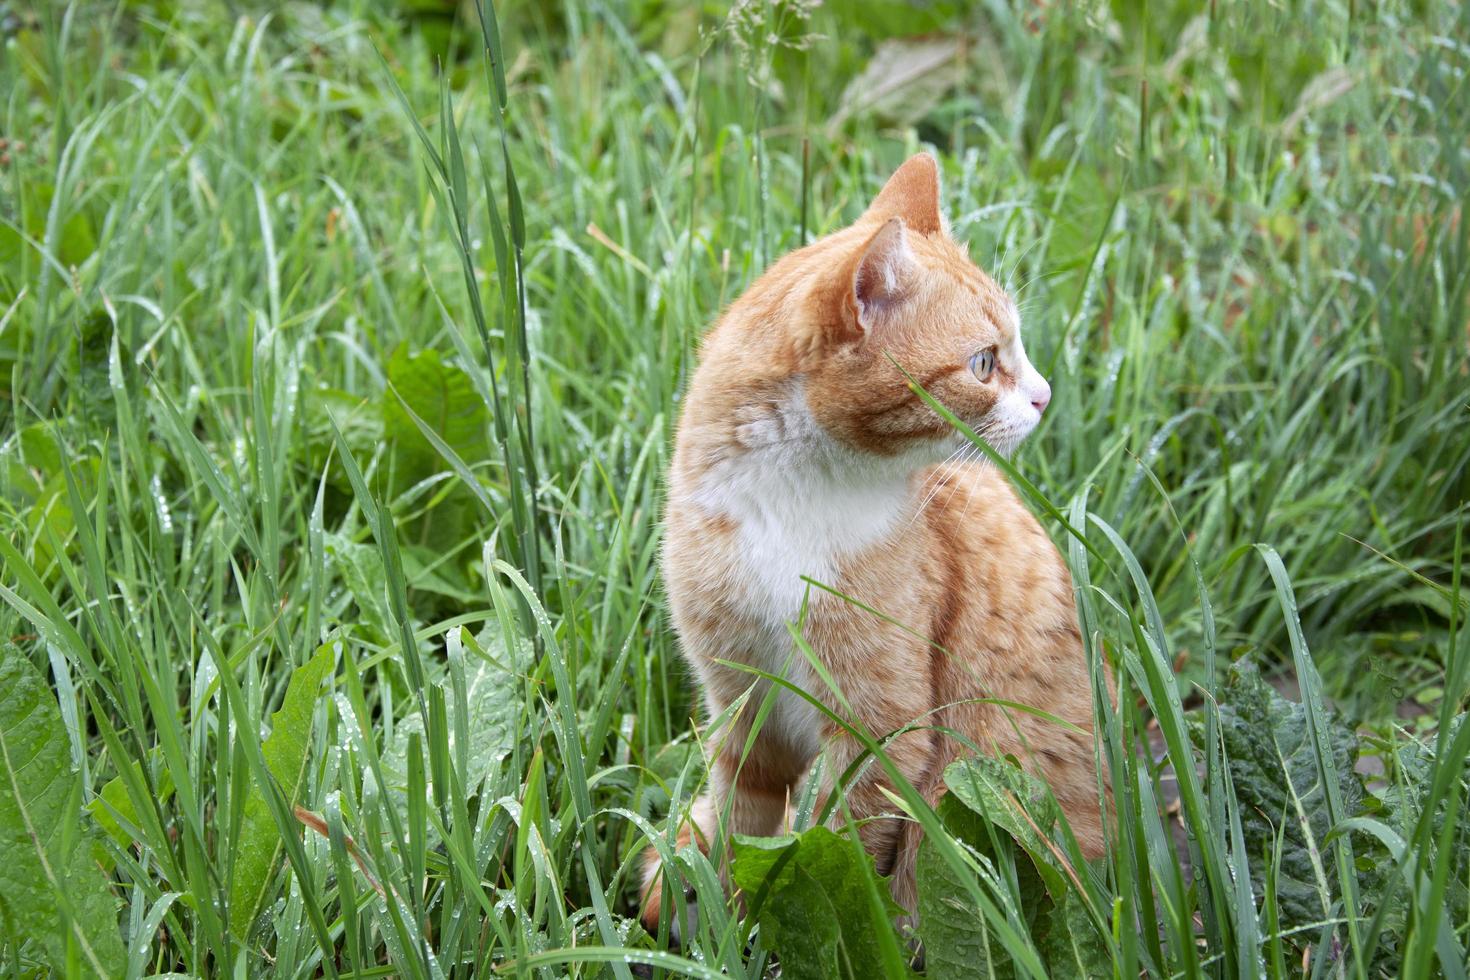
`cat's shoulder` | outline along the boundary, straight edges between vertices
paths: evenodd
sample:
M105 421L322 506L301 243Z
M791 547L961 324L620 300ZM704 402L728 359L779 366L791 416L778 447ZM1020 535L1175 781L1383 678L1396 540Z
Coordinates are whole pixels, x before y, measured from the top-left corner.
M1024 554L1061 560L1050 538L1001 470L986 461L939 463L920 474L923 482L921 500L928 500L926 507L931 526L937 528L953 545L985 554Z
M973 498L976 504L987 502L1006 511L1016 507L1028 514L1010 483L999 469L986 461L951 462L930 466L920 475L925 493L935 491L936 498L947 492L946 507L955 498L959 499L961 508Z

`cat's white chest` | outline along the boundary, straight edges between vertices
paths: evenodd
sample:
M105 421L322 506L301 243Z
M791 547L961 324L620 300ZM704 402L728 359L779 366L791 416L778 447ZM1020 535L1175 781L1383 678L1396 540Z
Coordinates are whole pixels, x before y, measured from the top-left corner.
M883 466L839 446L811 419L798 390L778 414L743 426L740 438L748 450L709 468L694 495L695 505L735 523L734 550L723 558L736 587L728 599L739 604L752 619L781 630L799 618L804 599L824 594L806 579L837 589L842 564L900 531L902 519L912 508L907 474L899 466Z
M721 659L745 664L785 680L819 698L827 693L792 638L792 625L802 623L803 607L825 606L829 614L840 601L812 583L841 590L841 564L892 534L900 516L904 494L898 488L836 483L805 468L782 468L757 452L709 474L695 504L736 525L707 567L716 577L727 622L705 653ZM817 751L821 720L812 705L788 692L778 692L766 725L799 756L809 757Z
M826 485L789 480L774 481L763 479L765 494L744 493L728 484L719 490L723 514L737 525L735 552L727 557L744 587L742 603L753 617L775 627L796 621L810 589L813 600L824 593L811 582L840 590L839 574L842 564L880 541L895 529L900 508L894 494L847 487L841 493ZM734 476L737 482L747 478L746 473Z
M703 672L715 661L739 662L779 677L820 698L826 693L791 637L791 625L801 623L804 602L830 616L842 602L811 583L842 590L841 570L852 560L883 560L872 550L901 533L914 511L904 462L869 460L839 446L812 419L797 387L780 408L739 427L740 451L709 467L683 501L707 519L732 526L734 533L703 541L687 540L673 545L700 559L682 565L721 610L719 629L700 629L694 664ZM821 719L809 703L788 692L780 692L766 723L800 757L809 757L817 751Z

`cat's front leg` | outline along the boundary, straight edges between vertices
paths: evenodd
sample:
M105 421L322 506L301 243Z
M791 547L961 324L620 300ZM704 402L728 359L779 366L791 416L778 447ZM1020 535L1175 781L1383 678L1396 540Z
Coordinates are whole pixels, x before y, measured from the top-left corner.
M819 800L819 810L835 790L841 794L826 823L835 830L847 826L849 815L866 850L872 855L877 873L890 876L894 900L910 913L916 908L914 856L921 833L915 821L903 814L890 795L903 799L902 783L909 784L932 806L942 791L941 741L938 733L926 727L903 731L920 716L919 712L901 718L907 709L894 709L893 705L869 702L865 705L854 704L860 715L852 720L880 740L884 760L869 755L862 740L833 723L824 742L824 785ZM840 788L835 783L852 769L856 769Z
M708 855L718 846L721 878L728 884L728 841L733 834L772 836L789 828L789 805L796 786L805 775L816 747L815 733L804 730L810 722L794 714L789 694L779 696L772 709L759 717L769 689L763 680L746 692L738 684L750 685L750 674L714 665L704 672L709 715L722 721L705 732L709 779L706 790L690 806L676 833L679 848L692 842ZM656 931L665 894L661 861L655 848L649 848L645 857L642 920L650 932Z

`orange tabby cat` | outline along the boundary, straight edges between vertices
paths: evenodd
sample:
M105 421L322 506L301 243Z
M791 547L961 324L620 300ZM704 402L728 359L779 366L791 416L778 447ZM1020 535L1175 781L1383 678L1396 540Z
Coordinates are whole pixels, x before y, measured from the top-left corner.
M683 653L699 678L710 717L716 717L753 684L754 676L720 661L747 665L784 677L879 737L913 723L954 729L989 751L1012 755L1048 780L1087 856L1105 849L1091 726L1091 687L1066 568L1055 547L1000 473L981 462L943 462L967 444L910 390L895 362L999 451L1008 453L1036 426L1050 399L1050 387L1026 359L1016 305L951 239L941 215L937 163L924 153L903 164L858 222L780 259L736 301L708 336L683 409L669 482L664 574ZM828 754L828 780L856 758L862 746L789 690L780 692L742 762L765 682L728 725L705 739L711 748L709 792L691 807L692 835L706 849L722 825L726 832L770 836L784 828L790 796L820 750ZM918 826L896 814L885 769L871 764L846 791L846 802L881 873L892 875L895 899L912 911ZM897 737L886 748L898 771L932 802L943 791L943 769L968 751L959 741L926 727ZM803 635L844 696L839 699L795 649L788 627L803 617ZM643 918L655 926L662 897L657 854L649 850ZM976 699L989 697L1033 706L1080 726L1078 731ZM808 588L806 575L910 627L909 633L826 591Z

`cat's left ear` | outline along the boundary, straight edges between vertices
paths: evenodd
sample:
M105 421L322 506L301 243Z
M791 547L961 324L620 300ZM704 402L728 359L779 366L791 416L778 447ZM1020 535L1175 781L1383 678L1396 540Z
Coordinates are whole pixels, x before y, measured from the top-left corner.
M912 286L914 256L908 245L904 220L896 217L888 219L865 245L852 272L851 285L851 301L856 312L857 326L865 333L870 332L878 318L891 311L903 301Z
M927 235L948 230L941 211L939 167L934 155L924 152L911 157L893 174L865 213L864 218L885 220L896 217L901 218L908 228L921 235Z

